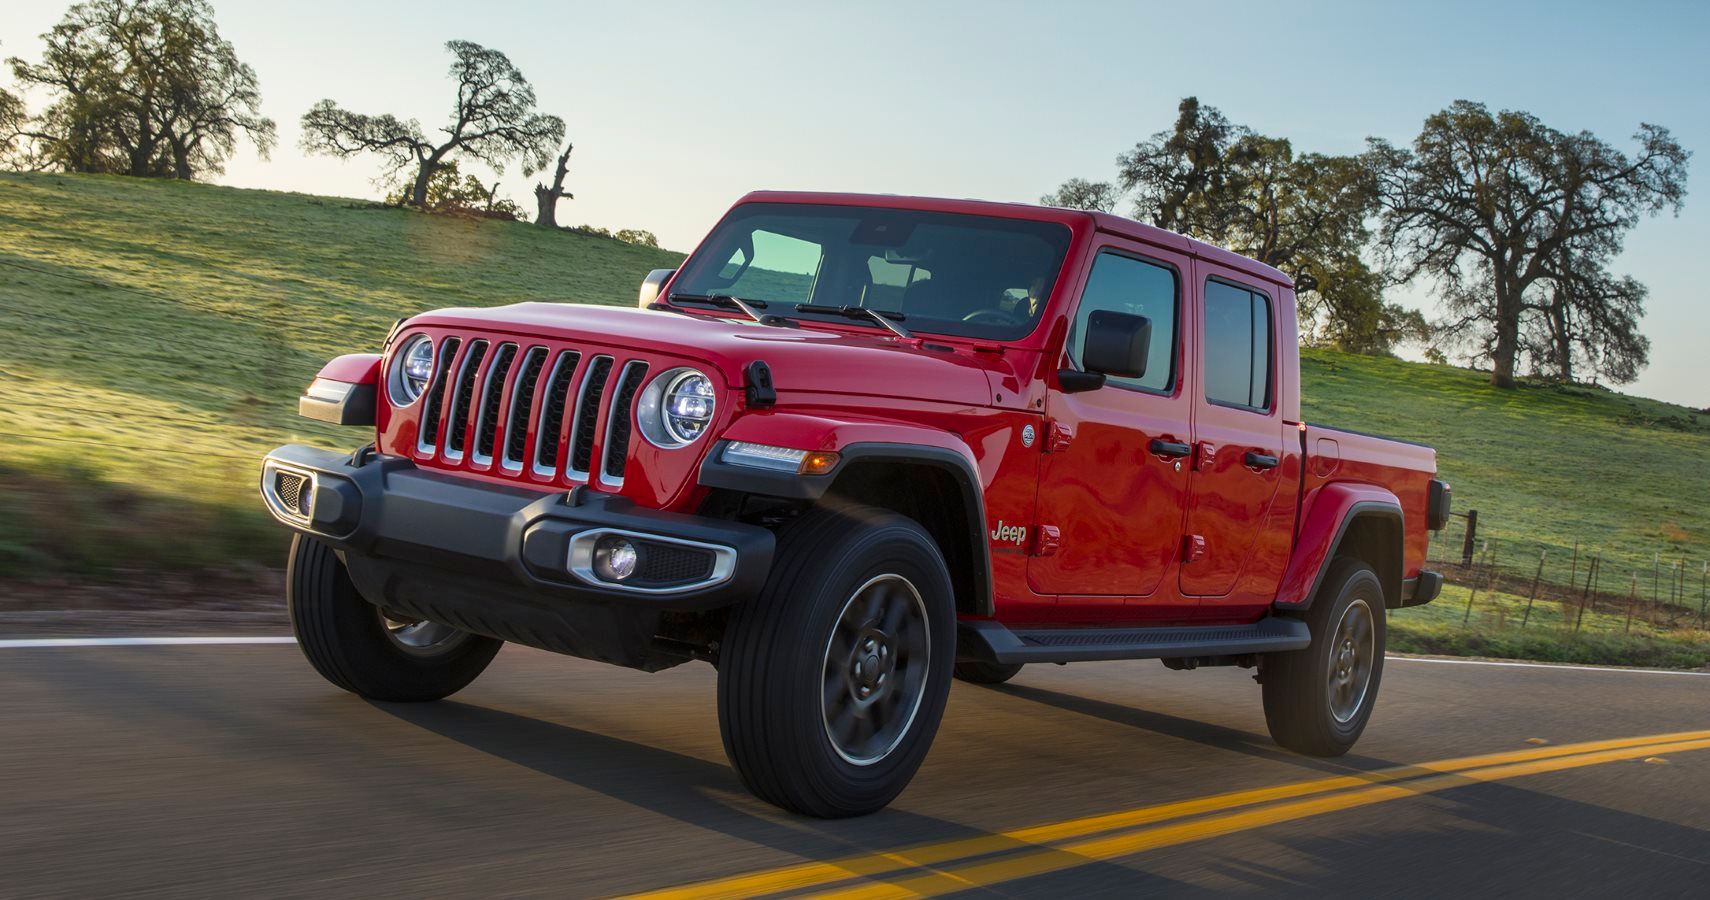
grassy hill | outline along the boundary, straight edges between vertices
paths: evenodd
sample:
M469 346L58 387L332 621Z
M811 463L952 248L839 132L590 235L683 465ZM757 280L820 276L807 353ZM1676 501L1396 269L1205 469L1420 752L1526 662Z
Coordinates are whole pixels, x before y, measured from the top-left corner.
M297 393L327 357L377 346L394 319L426 308L549 299L627 305L646 270L676 264L680 255L526 224L437 217L340 199L125 178L0 174L0 555L0 574L71 573L276 563L283 543L253 496L257 457L286 440L345 447L353 437L295 416ZM1309 350L1303 362L1305 405L1310 420L1433 444L1460 509L1477 508L1500 561L1530 574L1540 549L1548 549L1547 581L1567 582L1573 544L1605 556L1604 591L1642 567L1648 575L1653 558L1689 560L1694 603L1699 565L1710 556L1710 417L1685 408L1590 388L1534 385L1499 393L1469 370ZM1445 555L1459 533L1453 527L1435 549Z

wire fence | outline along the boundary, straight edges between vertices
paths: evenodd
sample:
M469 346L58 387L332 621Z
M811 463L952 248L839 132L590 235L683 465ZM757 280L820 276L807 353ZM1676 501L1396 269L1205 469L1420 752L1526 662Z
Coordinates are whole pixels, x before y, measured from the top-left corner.
M1476 614L1483 620L1494 618L1503 627L1566 627L1578 632L1586 628L1588 614L1623 633L1632 633L1636 625L1649 632L1710 629L1710 559L1624 546L1597 546L1587 541L1575 541L1570 549L1533 539L1514 537L1480 519L1476 510L1455 514L1450 523L1431 537L1428 566L1443 573L1446 583L1467 589L1461 624L1470 626Z

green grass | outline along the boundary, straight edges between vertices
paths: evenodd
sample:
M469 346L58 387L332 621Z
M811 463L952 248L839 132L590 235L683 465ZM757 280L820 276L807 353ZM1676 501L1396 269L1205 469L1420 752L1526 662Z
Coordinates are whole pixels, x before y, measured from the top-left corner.
M1479 536L1497 541L1492 551L1500 567L1532 577L1541 551L1547 551L1544 580L1565 585L1572 569L1583 579L1590 554L1602 554L1601 589L1626 592L1630 573L1640 572L1641 592L1649 596L1653 558L1660 556L1664 577L1661 593L1667 597L1667 566L1684 558L1688 564L1688 594L1697 605L1700 566L1710 557L1710 416L1684 407L1589 387L1526 383L1509 392L1490 389L1484 372L1308 349L1302 361L1303 404L1307 420L1429 444L1436 448L1441 477L1453 484L1455 511L1479 510ZM1459 556L1460 520L1436 537L1433 556ZM1575 541L1581 545L1577 565L1573 561Z
M552 300L628 304L649 268L675 266L681 255L527 224L431 216L341 199L115 177L0 175L0 486L0 571L18 574L194 567L279 560L281 535L261 514L253 491L260 453L289 440L343 448L359 441L357 434L296 417L296 396L322 363L333 355L377 348L394 320L432 307Z
M98 576L122 571L272 565L281 559L282 533L267 520L253 492L259 454L287 440L348 448L359 435L296 417L295 397L322 362L336 354L376 348L395 318L435 307L557 300L628 305L647 269L676 265L681 255L523 224L431 216L342 199L111 177L0 174L0 569L0 574ZM1504 567L1529 576L1540 549L1548 549L1547 581L1566 582L1574 543L1604 556L1603 591L1625 591L1629 571L1648 570L1653 557L1690 560L1689 596L1696 607L1698 565L1710 556L1710 416L1681 407L1591 388L1536 385L1496 392L1466 369L1308 350L1303 359L1305 410L1312 420L1437 446L1442 474L1455 485L1457 510L1476 509ZM1457 646L1517 631L1476 611L1471 629L1460 627L1453 588L1442 602L1395 616L1397 639L1413 646ZM1600 619L1578 642L1584 647L1674 640L1670 635L1615 636ZM1452 527L1435 549L1442 556L1459 533Z

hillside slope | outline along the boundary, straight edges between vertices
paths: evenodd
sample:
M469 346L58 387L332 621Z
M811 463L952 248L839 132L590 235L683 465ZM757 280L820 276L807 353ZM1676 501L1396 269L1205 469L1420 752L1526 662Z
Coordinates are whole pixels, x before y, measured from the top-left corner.
M0 175L0 332L11 339L0 343L0 570L18 574L276 561L283 541L252 496L258 454L286 440L345 446L352 437L295 416L297 392L328 356L377 346L394 319L425 308L548 299L627 304L646 270L676 264L679 255L523 224L435 217L348 200L124 178ZM1592 389L1531 386L1497 393L1468 370L1309 351L1302 365L1309 419L1434 444L1460 510L1479 508L1486 533L1502 539L1516 559L1546 545L1564 568L1575 540L1611 556L1619 572L1662 559L1710 557L1710 417L1679 407Z

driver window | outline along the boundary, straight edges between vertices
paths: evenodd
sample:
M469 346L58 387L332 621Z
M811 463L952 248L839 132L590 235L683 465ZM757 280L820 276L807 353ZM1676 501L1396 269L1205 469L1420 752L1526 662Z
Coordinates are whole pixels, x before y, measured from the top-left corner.
M1147 370L1141 378L1110 377L1107 382L1157 393L1167 393L1173 388L1175 375L1175 354L1178 300L1178 280L1174 270L1165 266L1106 250L1096 258L1073 323L1069 342L1072 358L1079 364L1088 319L1095 310L1108 310L1144 316L1151 320L1151 344L1149 348Z

